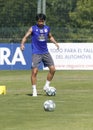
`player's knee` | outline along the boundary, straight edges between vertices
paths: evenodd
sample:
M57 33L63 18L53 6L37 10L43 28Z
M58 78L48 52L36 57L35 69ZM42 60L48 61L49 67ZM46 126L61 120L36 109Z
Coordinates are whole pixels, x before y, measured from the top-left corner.
M54 66L50 68L50 73L54 74L56 70Z
M38 69L33 69L32 72L32 76L36 76L38 72Z
M55 67L53 70L53 73L57 72L56 71Z

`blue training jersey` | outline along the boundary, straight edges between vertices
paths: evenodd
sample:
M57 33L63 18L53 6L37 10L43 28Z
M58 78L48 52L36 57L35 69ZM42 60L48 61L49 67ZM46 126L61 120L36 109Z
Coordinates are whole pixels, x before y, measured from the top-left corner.
M38 25L34 25L33 27L32 25L32 36L31 34L32 38L31 36L32 40L32 45L31 43L32 49L32 53L35 54L43 54L48 53L47 43L48 37L48 35L50 31L50 27L45 25L44 24L43 28L39 28Z

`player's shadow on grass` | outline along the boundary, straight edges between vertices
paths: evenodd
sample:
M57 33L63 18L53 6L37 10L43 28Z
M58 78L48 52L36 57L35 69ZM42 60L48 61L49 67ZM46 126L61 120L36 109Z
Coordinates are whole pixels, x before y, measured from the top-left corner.
M26 95L30 96L34 96L31 94L26 94ZM42 94L37 94L37 96L40 96L44 94Z

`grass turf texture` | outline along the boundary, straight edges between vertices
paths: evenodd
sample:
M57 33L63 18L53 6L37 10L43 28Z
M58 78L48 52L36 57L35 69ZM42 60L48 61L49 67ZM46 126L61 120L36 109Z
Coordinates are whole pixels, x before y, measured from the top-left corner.
M56 87L57 91L57 92L56 96L46 96L44 92L43 91L43 86L45 82L48 71L39 71L38 76L37 84L38 92L38 97L32 97L31 94L32 92L30 80L30 71L0 71L0 85L6 85L7 89L7 94L5 95L0 95L0 130L53 130L93 130L93 71L56 71L56 73L52 82L51 81L51 86L52 86ZM54 100L56 104L56 108L54 112L48 112L44 111L43 106L44 101L49 100L49 99Z

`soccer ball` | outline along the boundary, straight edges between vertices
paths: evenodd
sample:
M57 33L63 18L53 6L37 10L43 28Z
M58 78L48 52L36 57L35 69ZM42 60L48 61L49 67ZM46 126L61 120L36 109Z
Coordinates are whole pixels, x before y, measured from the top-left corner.
M54 87L50 87L46 89L46 94L49 96L55 96L56 94L56 88Z
M56 105L53 100L46 100L43 105L45 111L54 111L54 110L56 106Z

